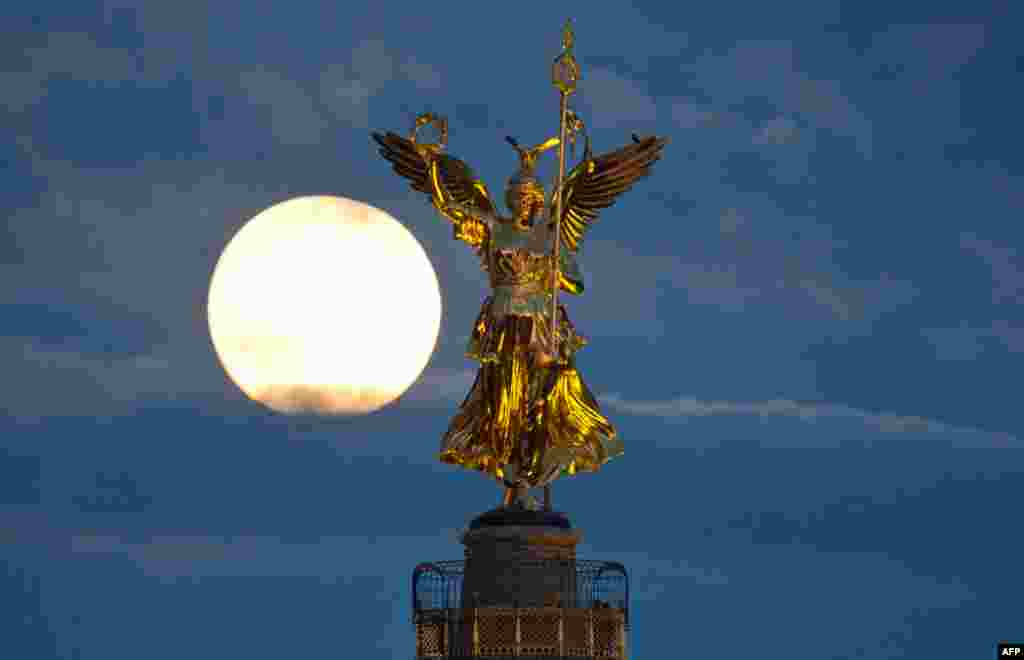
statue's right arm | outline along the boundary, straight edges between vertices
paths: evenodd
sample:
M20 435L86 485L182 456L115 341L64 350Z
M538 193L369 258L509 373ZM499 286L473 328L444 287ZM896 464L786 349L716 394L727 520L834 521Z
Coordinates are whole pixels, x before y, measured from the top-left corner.
M498 221L493 214L483 209L456 201L437 176L431 176L431 201L440 214L453 223L454 238L461 240L478 249L482 246L490 232ZM433 174L434 168L431 168Z
M412 189L427 195L438 212L453 224L455 237L466 242L479 250L486 243L491 229L496 224L495 210L485 185L464 162L451 156L439 153L435 145L418 145L412 140L390 132L385 134L373 133L372 137L380 147L380 154L392 164L395 172L410 182Z

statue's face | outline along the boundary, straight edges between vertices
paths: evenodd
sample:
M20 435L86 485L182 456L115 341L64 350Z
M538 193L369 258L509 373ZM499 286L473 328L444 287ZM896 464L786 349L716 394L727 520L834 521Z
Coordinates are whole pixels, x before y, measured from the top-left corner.
M509 191L507 201L512 212L513 220L515 223L523 227L532 226L534 217L542 211L543 207L543 198L535 191L525 188L514 188Z

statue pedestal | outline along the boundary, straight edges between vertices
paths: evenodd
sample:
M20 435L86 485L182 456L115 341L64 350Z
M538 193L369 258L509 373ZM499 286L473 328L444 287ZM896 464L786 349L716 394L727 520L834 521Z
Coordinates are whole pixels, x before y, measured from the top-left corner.
M498 509L481 515L474 519L460 540L465 545L465 572L461 602L467 607L575 607L577 598L576 569L576 546L583 536L575 529L563 513L509 509Z
M629 593L625 567L615 562L577 560L576 548L582 537L563 513L509 508L489 512L475 518L460 538L465 548L464 561L429 562L418 565L412 579L418 660L485 657L494 660L548 660L555 658L625 660Z

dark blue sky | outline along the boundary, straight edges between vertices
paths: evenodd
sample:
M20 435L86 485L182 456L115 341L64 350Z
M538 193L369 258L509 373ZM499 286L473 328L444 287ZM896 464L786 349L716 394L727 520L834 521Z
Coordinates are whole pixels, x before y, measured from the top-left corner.
M556 483L555 500L585 532L587 557L623 560L633 572L634 657L713 657L728 643L756 644L768 658L985 658L998 639L1022 637L1019 503L1024 467L1018 384L1024 365L1024 262L1020 257L1024 164L1020 141L1024 55L1010 2L917 2L507 3L469 10L457 3L225 2L8 2L0 12L0 206L0 392L0 636L17 659L412 657L408 578L416 562L460 556L453 532L500 497L492 482L432 462L438 441L473 372L462 351L485 288L473 255L375 153L369 130L407 131L414 114L430 109L450 116L450 151L472 163L496 192L517 164L505 134L536 144L557 130L557 99L547 79L563 19L574 17L583 79L577 102L599 152L625 144L631 132L667 134L673 140L654 174L603 215L581 253L589 288L569 311L592 343L580 356L580 368L622 433L628 453L604 471ZM424 245L444 289L442 336L427 371L404 400L364 419L297 424L245 400L219 368L206 329L204 299L216 257L245 220L275 202L303 194L336 194L371 203L397 216ZM345 282L324 292L324 304L345 304Z

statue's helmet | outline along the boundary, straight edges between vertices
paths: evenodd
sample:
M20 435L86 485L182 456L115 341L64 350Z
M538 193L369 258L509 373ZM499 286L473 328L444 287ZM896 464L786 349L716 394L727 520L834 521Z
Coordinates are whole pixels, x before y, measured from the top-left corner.
M524 207L543 207L546 193L544 187L534 173L538 156L545 151L558 144L558 138L554 137L529 149L522 148L513 138L509 137L507 141L517 150L520 161L520 166L516 173L509 179L506 189L505 196L506 205L513 210Z
M522 206L543 206L545 201L546 193L544 186L533 176L518 172L510 179L506 188L506 205L511 209L516 209Z

